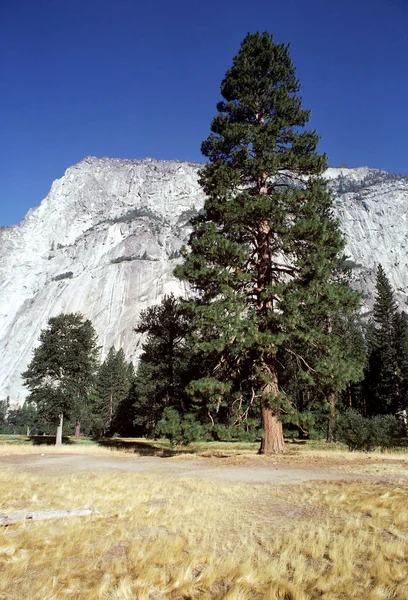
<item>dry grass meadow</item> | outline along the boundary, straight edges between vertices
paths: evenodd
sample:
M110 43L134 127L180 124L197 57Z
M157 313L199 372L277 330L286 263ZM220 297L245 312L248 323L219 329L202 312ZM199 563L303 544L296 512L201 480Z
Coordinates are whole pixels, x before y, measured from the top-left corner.
M15 466L0 468L0 512L93 507L100 513L90 517L28 522L0 528L0 600L18 599L29 600L163 599L180 600L201 599L246 600L267 599L271 600L408 599L408 456L363 456L312 451L283 459L297 466L315 464L328 465L341 472L356 469L364 475L361 480L319 481L293 485L254 484L121 472L27 472ZM1 457L43 452L40 448L1 446ZM59 452L104 455L112 450L90 446L64 448ZM250 468L258 458L248 454L236 458Z

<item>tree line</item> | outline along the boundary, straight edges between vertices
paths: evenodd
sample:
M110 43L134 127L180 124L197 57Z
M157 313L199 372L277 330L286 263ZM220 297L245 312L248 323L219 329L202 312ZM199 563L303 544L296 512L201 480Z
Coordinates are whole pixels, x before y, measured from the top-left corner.
M227 364L220 364L218 352L204 351L197 342L197 332L192 315L191 302L169 295L158 305L143 311L135 331L146 335L137 369L126 358L123 349L111 348L102 364L97 361L99 350L96 333L91 323L80 314L62 314L50 319L40 336L40 344L34 351L32 361L22 376L30 394L22 407L12 408L7 400L0 401L0 431L6 433L53 434L61 414L65 423L64 434L79 438L80 432L96 437L118 435L127 436L166 437L173 443L186 443L199 439L254 441L262 436L259 399L248 379L248 367L240 371L239 386L234 380L236 374L230 372ZM281 420L288 435L305 438L326 436L327 441L342 440L352 449L391 445L407 434L406 410L408 402L408 316L398 310L393 291L383 268L378 265L375 300L371 317L364 321L357 312L350 318L333 320L331 333L350 359L351 371L346 372L336 394L332 383L328 389L326 377L305 369L304 362L316 364L315 358L293 343L287 352L278 353L279 376L282 394L286 395L288 408Z
M359 316L360 296L350 288L350 269L344 255L345 242L332 209L333 197L323 176L328 158L317 150L319 135L306 127L311 113L302 107L299 82L286 44L275 43L270 33L247 34L221 84L221 97L209 136L200 147L207 162L201 170L199 182L207 198L202 213L192 219L192 232L175 274L191 288L191 300L180 300L171 296L143 313L137 330L147 336L136 376L121 354L121 371L126 374L126 384L111 395L109 385L115 378L105 364L105 381L96 365L96 343L91 324L74 314L71 325L88 350L79 355L89 357L78 367L79 346L66 368L56 361L41 379L36 371L36 361L41 363L43 339L23 377L40 414L52 413L62 429L64 419L74 420L77 428L88 419L104 433L111 433L128 419L134 431L148 435L166 435L174 443L204 436L259 439L262 454L284 451L283 427L305 437L325 428L328 441L335 440L339 410L345 407L358 410L364 419L379 415L397 415L403 423L406 406L405 345L406 317L390 302L387 325L380 297L387 284L385 273L379 269L374 317L366 330ZM63 347L66 338L55 331L53 335ZM52 342L44 357L54 358ZM111 350L112 365L121 351ZM56 323L49 321L48 336ZM93 384L93 373L97 374L99 383Z

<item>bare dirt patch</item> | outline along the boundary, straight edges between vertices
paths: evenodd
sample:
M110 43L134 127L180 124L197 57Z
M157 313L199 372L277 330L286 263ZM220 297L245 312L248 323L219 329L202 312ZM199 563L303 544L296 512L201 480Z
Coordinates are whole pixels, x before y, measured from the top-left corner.
M0 467L13 467L20 471L50 475L65 473L101 472L108 473L156 473L164 476L201 478L249 483L260 483L293 484L311 481L345 480L387 478L408 478L408 459L387 459L383 457L361 456L334 455L314 456L301 453L291 454L275 457L262 457L250 455L241 455L222 457L191 456L166 458L154 456L140 456L112 453L117 456L95 456L84 454L70 454L68 450L67 454L40 453L32 455L11 455L0 458Z

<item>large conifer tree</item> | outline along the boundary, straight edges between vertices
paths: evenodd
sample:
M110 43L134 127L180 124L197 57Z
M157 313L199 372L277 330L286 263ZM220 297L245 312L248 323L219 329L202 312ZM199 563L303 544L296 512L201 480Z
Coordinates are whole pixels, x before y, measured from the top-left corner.
M213 377L228 376L238 389L242 371L246 373L246 387L239 392L259 399L263 432L261 452L270 453L283 451L281 416L291 410L291 403L279 387L277 350L286 348L290 352L289 342L297 339L314 346L320 359L319 367L322 375L329 380L342 368L342 357L330 325L333 316L351 309L359 302L337 272L344 244L337 222L332 215L332 199L321 176L326 166L326 157L317 153L318 136L315 131L303 129L311 116L301 105L298 83L287 45L275 43L269 33L247 34L221 85L223 100L217 104L218 113L211 125L211 134L202 145L202 152L209 160L201 172L200 182L207 196L204 213L195 219L184 262L176 271L179 277L189 282L198 295L192 306L197 344L205 351L219 354L219 361ZM296 357L299 366L316 375L314 367L301 355Z
M81 413L92 387L98 363L97 358L99 351L97 344L97 336L90 320L84 320L82 313L62 313L57 316L50 318L46 328L41 331L39 346L34 349L32 360L23 374L24 384L30 391L28 400L36 404L39 416L46 422L51 423L61 422L57 431L57 443L61 443L63 418L74 418L76 422L76 435L79 435Z

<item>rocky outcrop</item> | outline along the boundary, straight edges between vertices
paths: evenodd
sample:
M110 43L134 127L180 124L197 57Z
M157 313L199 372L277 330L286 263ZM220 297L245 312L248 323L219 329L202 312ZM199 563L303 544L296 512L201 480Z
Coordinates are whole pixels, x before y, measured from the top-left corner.
M54 182L48 195L37 208L31 209L19 227L0 228L0 399L9 395L12 402L21 402L26 394L20 375L30 360L40 332L50 317L59 313L80 311L93 322L99 336L102 357L112 345L123 347L128 358L136 362L141 350L141 339L134 331L141 310L160 301L166 293L185 294L187 289L172 275L180 249L188 237L191 219L201 208L205 199L197 181L198 164L172 161L101 159L89 157L68 169L62 178ZM381 262L389 276L401 305L405 305L408 280L408 179L372 169L329 169L326 174L337 198L335 208L347 240L347 252L355 268L355 285L365 292L367 308L372 300L376 264Z

